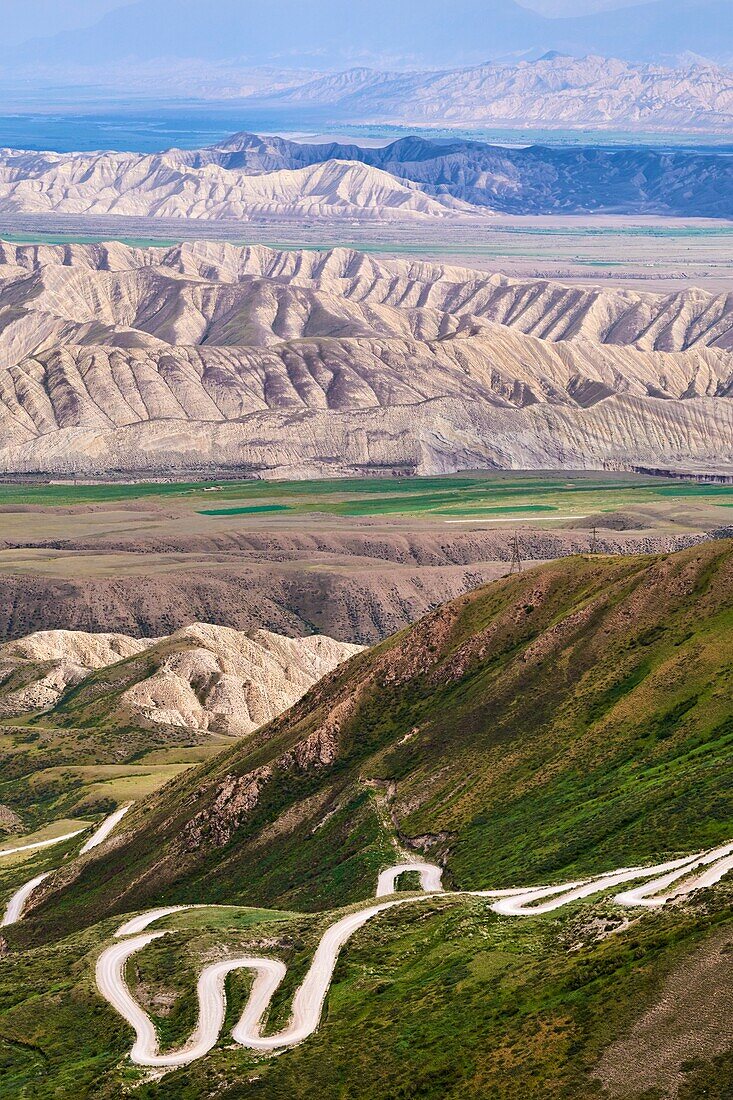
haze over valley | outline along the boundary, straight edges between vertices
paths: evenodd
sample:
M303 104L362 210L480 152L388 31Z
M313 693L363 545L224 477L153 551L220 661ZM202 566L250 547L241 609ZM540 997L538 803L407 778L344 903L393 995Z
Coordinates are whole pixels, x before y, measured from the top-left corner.
M551 127L672 132L680 126L691 132L730 134L733 117L733 74L729 68L700 60L673 68L658 64L642 64L592 55L579 58L552 51L535 60L515 62L489 62L475 67L437 72L386 72L368 68L355 68L271 92L271 104L299 106L310 105L335 109L341 117L353 121L378 120L392 124L456 128L500 126L511 128ZM266 93L264 87L250 94L255 101L262 101Z

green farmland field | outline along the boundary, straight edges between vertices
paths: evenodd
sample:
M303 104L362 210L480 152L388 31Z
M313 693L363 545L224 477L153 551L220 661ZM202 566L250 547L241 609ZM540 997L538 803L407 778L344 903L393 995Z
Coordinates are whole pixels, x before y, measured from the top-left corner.
M337 516L368 516L395 515L475 519L496 517L552 519L577 518L593 513L612 513L624 508L660 504L733 506L733 486L623 475L551 474L542 475L510 472L501 474L421 478L377 478L284 482L259 480L124 484L0 484L0 508L18 506L47 508L157 500L210 517L326 513Z

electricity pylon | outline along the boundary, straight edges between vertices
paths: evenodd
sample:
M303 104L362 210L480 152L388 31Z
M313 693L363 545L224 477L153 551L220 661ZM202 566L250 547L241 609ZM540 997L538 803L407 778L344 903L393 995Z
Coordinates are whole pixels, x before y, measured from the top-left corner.
M521 552L518 538L518 534L515 530L511 545L512 553L509 575L517 573L521 573L523 568Z

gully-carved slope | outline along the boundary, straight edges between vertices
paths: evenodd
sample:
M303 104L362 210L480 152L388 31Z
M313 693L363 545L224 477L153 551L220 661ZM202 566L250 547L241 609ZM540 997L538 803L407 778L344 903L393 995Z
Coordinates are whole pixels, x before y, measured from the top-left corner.
M248 733L287 708L324 675L362 649L321 635L291 639L261 629L249 635L225 627L199 623L185 627L167 638L141 640L125 636L59 630L42 632L0 646L0 717L17 716L50 711L50 721L61 726L153 729L164 727L238 735Z
M196 150L173 149L145 155L132 152L66 153L0 150L0 212L9 215L45 215L150 219L267 223L376 224L429 225L448 220L471 232L491 232L491 212L514 215L591 213L730 218L733 214L733 167L726 151L584 146L507 148L459 138L449 142L410 136L375 149L340 143L311 144L243 132L215 145ZM641 100L637 124L660 111L674 128L684 112L697 109L700 126L718 109L720 124L730 128L731 77L721 70L696 70L690 80L671 79L639 92L640 75L627 73L626 92ZM457 74L433 74L429 80L404 74L395 80L413 113L466 112L461 95L475 106L491 73L482 68ZM556 98L572 113L572 100L561 73L536 75L535 93L546 111L552 97L546 84L556 85ZM526 91L527 75L523 70L505 97L523 111L523 125L533 122ZM365 85L366 100L376 96L374 109L384 117L381 74L364 74L353 79ZM590 113L612 123L615 93L601 93Z
M190 168L174 153L143 155L132 153L57 154L6 150L0 152L0 213L47 213L147 217L255 221L306 218L387 222L396 219L421 220L481 213L447 195L430 197L419 186L368 164L332 159L301 168L279 170L262 176L240 171L228 171L212 163L200 168Z
M315 255L203 244L162 251L109 246L3 247L0 292L0 470L13 471L169 470L229 466L273 476L398 467L425 473L484 467L560 468L730 462L733 436L731 297L692 291L666 296L518 281L416 262L380 262L344 249Z

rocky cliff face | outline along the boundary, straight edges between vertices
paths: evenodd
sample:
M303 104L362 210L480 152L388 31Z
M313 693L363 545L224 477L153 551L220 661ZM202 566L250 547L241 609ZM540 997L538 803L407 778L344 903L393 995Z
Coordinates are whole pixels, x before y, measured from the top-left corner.
M469 468L586 468L646 464L731 463L733 298L694 290L667 296L529 282L415 262L383 262L344 249L321 255L204 244L150 251L115 246L3 247L0 270L0 470L68 472L243 468L264 476L303 476L397 466L425 474Z

